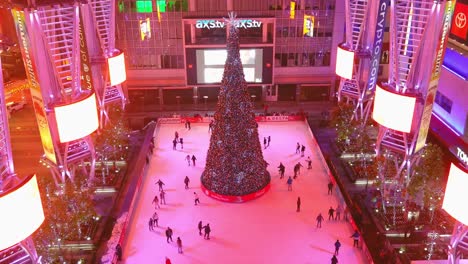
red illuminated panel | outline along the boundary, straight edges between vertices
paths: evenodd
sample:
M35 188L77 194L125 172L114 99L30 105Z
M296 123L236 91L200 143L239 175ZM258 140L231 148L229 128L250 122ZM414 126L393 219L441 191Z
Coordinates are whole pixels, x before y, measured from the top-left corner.
M124 54L123 52L118 55L114 57L108 58L108 65L109 69L110 79L111 86L117 85L123 83L126 79L126 74L125 63Z
M337 75L343 78L350 79L352 79L353 72L354 58L354 52L344 49L339 46L338 45L337 52L337 56L336 71L335 71Z
M2 215L0 218L0 250L7 248L25 239L38 229L45 219L36 177L35 175L31 175L24 180L20 185L9 191L0 195L0 211Z
M377 85L374 100L373 119L380 124L388 128L407 133L410 133L414 112L416 98L408 96L398 94L387 91Z
M97 129L99 125L95 94L92 95L83 100L68 105L55 107L55 112L60 142L67 142L82 138L91 134Z
M459 168L452 163L449 174L443 203L442 208L453 217L457 220L465 225L468 225L468 211L466 207L466 201L468 201L468 193L466 189L468 185L468 173Z
M456 3L455 9L452 20L451 33L465 40L467 39L468 27L468 5L467 5L460 3Z

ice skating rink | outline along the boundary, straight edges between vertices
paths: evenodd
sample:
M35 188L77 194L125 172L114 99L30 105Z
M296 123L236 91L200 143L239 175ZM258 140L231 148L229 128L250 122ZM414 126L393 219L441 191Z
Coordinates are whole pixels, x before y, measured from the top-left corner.
M270 146L263 150L264 159L269 163L268 169L271 175L271 188L269 192L255 200L240 204L224 203L205 196L200 189L200 177L203 171L210 137L207 123L193 123L191 130L185 129L184 124L165 124L155 131L155 148L138 203L133 222L129 224L130 231L123 253L123 264L165 263L165 257L169 257L173 264L193 263L246 264L279 263L284 264L318 263L329 263L334 251L334 243L338 238L342 245L338 257L339 263L352 264L367 263L361 250L353 247L352 235L353 231L351 224L345 221L329 221L327 213L330 206L336 207L339 202L337 195L327 195L327 185L329 181L328 170L316 142L305 123L301 121L291 122L259 122L259 134L262 147L264 137L272 136ZM162 205L158 210L160 227L151 232L148 228L148 221L155 210L152 201L155 194L159 195L158 188L155 183L160 178L165 184L167 205ZM287 191L286 178L293 174L293 167L299 160L303 166L299 177L293 182L292 191ZM210 240L206 240L198 234L197 224L200 220L205 224L209 223L212 231ZM185 148L180 150L180 143L173 151L172 142L176 130L183 139ZM296 142L306 145L305 157L295 154ZM187 154L197 156L197 163L195 167L187 165L185 158ZM174 231L172 244L166 242L165 231L168 226ZM285 178L280 180L277 167L282 161L286 168ZM325 219L320 229L316 228L316 216L321 212ZM177 236L181 238L183 245L183 254L178 254L176 242ZM308 170L306 160L309 155L313 159L313 169ZM194 190L200 197L201 204L194 206ZM301 196L301 212L296 212L296 199ZM186 190L184 186L185 175L190 178L190 189Z

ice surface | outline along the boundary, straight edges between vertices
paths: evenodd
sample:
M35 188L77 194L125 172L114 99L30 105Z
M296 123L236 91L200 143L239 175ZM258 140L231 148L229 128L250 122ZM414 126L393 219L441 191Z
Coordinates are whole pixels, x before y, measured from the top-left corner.
M263 147L263 137L271 136L271 144L264 152L264 158L269 164L268 169L272 177L270 191L258 199L240 204L224 203L205 196L200 190L200 177L205 165L206 154L209 144L208 123L192 123L192 130L184 129L184 124L163 124L157 131L154 151L133 220L129 225L130 230L123 254L124 263L132 264L153 263L165 263L165 257L170 258L173 264L190 263L250 264L265 263L329 263L334 251L334 243L338 238L342 244L338 258L340 263L354 264L367 263L361 250L353 248L351 235L353 232L351 224L345 221L328 221L327 211L330 206L336 207L340 200L337 195L327 195L327 185L329 181L328 170L314 138L306 124L300 121L292 122L273 122L259 123L259 136ZM159 194L155 181L161 178L165 185L167 205L162 205L158 210L160 227L151 232L148 228L148 221L155 209L151 202L155 194ZM293 183L293 191L288 192L286 182L287 176L293 175L293 167L299 160L303 165L301 174ZM200 220L211 225L211 240L206 240L198 234L197 224ZM184 150L178 143L177 150L171 149L175 130L184 140ZM286 178L279 180L277 167L281 161L286 166ZM296 142L306 145L305 157L295 154ZM173 243L166 243L165 230L169 226L174 230ZM197 166L188 166L185 158L187 154L197 156ZM321 229L317 229L315 219L320 211L325 219ZM183 254L177 253L176 238L181 237L183 244ZM194 206L194 191L200 195L201 205ZM296 200L299 195L302 201L301 212L296 212ZM306 160L309 155L313 159L313 169L308 170ZM185 175L190 177L190 189L186 190L184 186Z

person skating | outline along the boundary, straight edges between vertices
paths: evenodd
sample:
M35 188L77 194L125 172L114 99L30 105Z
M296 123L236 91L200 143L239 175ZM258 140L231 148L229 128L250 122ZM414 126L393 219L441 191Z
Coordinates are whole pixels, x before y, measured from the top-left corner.
M156 183L159 187L159 191L162 191L163 189L163 185L165 185L161 180L160 178Z
M297 208L296 212L300 212L301 202L301 200L299 196L297 199Z
M321 224L324 219L321 213L319 213L319 214L316 218L317 222L317 226L316 226L317 228L321 228Z
M304 157L305 152L305 148L306 148L303 144L301 147L301 157Z
M155 195L153 200L152 203L155 204L155 209L161 208L160 207L159 202L158 195Z
M169 227L168 226L165 232L167 240L167 242L168 244L170 240L171 242L173 241L172 237L173 233L172 229Z
M334 243L335 247L335 250L334 255L337 255L335 256L339 255L339 250L341 246L341 244L339 240L337 239L338 240Z
M148 223L149 231L153 231L153 218L150 218Z
M337 255L333 255L333 257L331 259L331 264L338 264L338 260L336 256Z
M122 259L122 249L120 244L117 244L115 248L117 259L117 261L121 261Z
M271 136L268 136L267 141L267 147L269 147L271 140Z
M162 204L166 204L165 195L166 194L164 190L161 190L160 195L160 203Z
M306 161L308 165L308 169L312 169L312 161L310 157L309 155Z
M201 236L202 234L203 225L201 219L198 224L199 235Z
M301 144L300 146L299 142L297 142L296 149L296 154L299 154L300 152Z
M181 145L181 149L183 149L183 138L181 138L180 137L179 142Z
M185 189L189 189L189 184L190 180L187 175L184 180L185 185Z
M340 205L338 205L335 210L335 220L340 220L341 216L341 212L342 210Z
M281 180L284 176L285 170L285 167L282 163L281 161L279 167L278 165L280 177Z
M333 191L333 187L334 185L332 181L330 181L327 186L328 186L328 195L332 195Z
M263 141L264 145L264 149L268 148L267 147L267 139L265 136Z
M171 260L167 257L166 256L165 263L166 264L172 264Z
M173 150L177 150L177 147L176 149L177 145L177 141L175 138L173 141Z
M208 240L210 239L210 235L211 229L209 223L208 224L204 226L204 238Z
M176 242L177 244L178 249L178 253L182 254L183 253L182 248L182 242L180 238L181 237L178 237Z
M187 120L188 130L191 130L191 122Z
M209 130L208 131L209 133L213 131L214 124L214 120L211 120L209 124Z
M197 193L195 191L194 194L194 204L196 205L200 203L199 197Z
M153 221L153 226L159 227L158 223L159 219L159 217L157 213L158 212L154 212L152 217Z
M192 159L191 157L193 164L194 167L196 164L196 162L197 158L193 155L192 154Z
M329 210L328 211L329 220L334 220L334 215L335 209L334 211L333 207L330 206Z
M299 161L294 167L294 177L292 178L296 179L299 174L300 176L300 168L303 167L301 163Z
M191 156L188 154L187 153L186 159L188 163L188 166L190 166L191 162Z
M353 247L359 247L359 243L360 235L358 231L356 229L355 232L349 237L352 238L353 238Z
M179 135L177 131L175 131L175 140L177 141L179 137Z
M288 189L288 191L292 191L292 184L293 180L290 175L287 181Z

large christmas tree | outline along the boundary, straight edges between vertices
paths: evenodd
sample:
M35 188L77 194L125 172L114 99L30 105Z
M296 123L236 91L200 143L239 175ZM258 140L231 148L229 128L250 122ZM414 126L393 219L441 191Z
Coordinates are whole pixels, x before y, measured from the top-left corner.
M217 107L214 117L214 124L207 156L206 168L201 177L202 185L210 191L220 195L231 196L243 196L254 193L267 188L270 182L270 175L266 168L267 164L263 157L257 126L245 80L239 50L239 34L234 16L232 14L227 22L229 29L229 35L227 41L227 57L221 85Z

